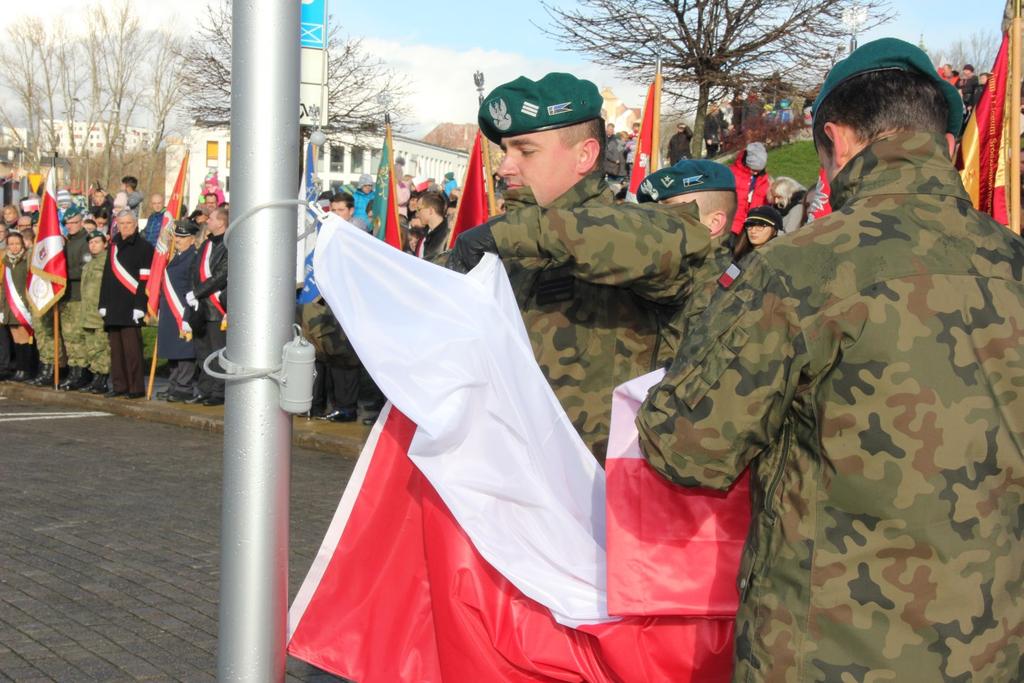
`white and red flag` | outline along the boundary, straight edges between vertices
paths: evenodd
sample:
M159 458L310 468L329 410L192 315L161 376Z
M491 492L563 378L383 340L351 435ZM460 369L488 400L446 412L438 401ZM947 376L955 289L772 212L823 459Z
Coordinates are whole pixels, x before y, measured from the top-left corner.
M159 302L165 270L173 251L173 234L176 218L180 214L190 152L186 151L181 163L171 195L164 212L160 229L149 271L149 278L146 285L147 299L147 307L149 315L155 317L159 312Z
M35 245L33 246L26 291L31 309L38 316L45 314L65 293L67 278L67 266L64 251L64 239L62 235L57 211L54 172L52 168L48 175L40 206L40 213Z
M333 215L322 226L313 260L320 288L368 370L394 405L384 411L363 451L318 554L289 612L289 653L326 670L365 683L377 681L727 681L731 674L733 610L693 608L679 615L618 617L610 613L606 535L617 528L605 519L605 475L578 436L536 364L504 267L491 255L466 277L390 248ZM434 299L428 311L407 291L431 291ZM694 581L675 566L663 569L692 586ZM409 334L415 333L416 354L409 354ZM721 569L732 580L735 566Z
M631 201L636 201L636 194L640 185L644 178L659 169L660 131L660 105L662 82L659 62L655 75L655 79L649 87L642 115L640 131L635 144L634 161L630 177L629 186L627 195Z

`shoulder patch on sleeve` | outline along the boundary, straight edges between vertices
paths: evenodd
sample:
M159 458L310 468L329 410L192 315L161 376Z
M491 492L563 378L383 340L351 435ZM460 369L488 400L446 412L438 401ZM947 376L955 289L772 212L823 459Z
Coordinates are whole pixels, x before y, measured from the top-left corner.
M734 261L720 277L718 280L718 284L724 289L729 289L732 284L741 273L742 271Z

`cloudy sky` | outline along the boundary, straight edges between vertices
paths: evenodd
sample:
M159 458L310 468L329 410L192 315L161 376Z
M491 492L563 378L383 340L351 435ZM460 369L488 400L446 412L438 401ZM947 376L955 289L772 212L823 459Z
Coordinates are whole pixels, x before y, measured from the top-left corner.
M474 70L482 70L490 87L524 74L536 78L552 70L569 71L592 80L600 87L611 86L628 105L641 106L644 86L626 81L606 67L587 61L584 57L565 51L556 41L543 35L537 27L551 24L539 0L449 0L441 2L327 0L330 13L347 35L364 37L366 48L406 76L409 87L410 129L422 134L441 121L466 122L475 121L477 100L472 78ZM895 21L861 38L861 42L889 34L916 43L923 37L927 46L944 46L978 31L997 32L1006 0L975 0L968 11L960 0L896 0L891 3L900 14ZM173 3L145 3L144 19L148 25L174 26L185 32L203 16L207 0L177 0ZM82 0L38 0L32 3L9 3L0 17L0 29L23 14L34 14L48 18L64 15L72 25L81 15Z

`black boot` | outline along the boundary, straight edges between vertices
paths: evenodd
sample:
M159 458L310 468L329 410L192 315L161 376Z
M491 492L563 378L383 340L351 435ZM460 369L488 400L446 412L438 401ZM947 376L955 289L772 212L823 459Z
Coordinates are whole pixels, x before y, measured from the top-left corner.
M73 385L71 390L81 390L90 386L93 380L93 374L87 367L79 367L80 372L77 384Z
M79 384L81 376L82 368L75 366L71 366L67 374L61 382L58 388L59 390L68 391L75 389Z
M93 394L103 394L107 393L108 373L101 373L96 375L91 386L90 384L89 392Z
M27 383L33 386L45 386L53 383L53 365L45 363L40 365L39 371L35 378Z

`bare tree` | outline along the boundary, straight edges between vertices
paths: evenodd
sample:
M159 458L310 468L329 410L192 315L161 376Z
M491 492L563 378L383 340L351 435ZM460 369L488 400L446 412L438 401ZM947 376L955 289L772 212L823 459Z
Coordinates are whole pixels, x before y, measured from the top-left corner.
M1001 38L995 31L975 31L965 38L955 41L943 49L930 51L930 56L937 67L949 63L953 69L959 70L965 64L972 64L978 72L984 72L990 70L994 63L997 51L1000 45Z
M343 37L339 27L332 23L328 35L328 124L325 131L330 141L337 142L344 134L365 135L380 134L383 130L385 108L395 120L400 120L407 110L400 103L404 95L404 83L382 61L367 54L359 39ZM230 120L231 52L231 8L229 0L211 0L205 13L209 20L200 23L189 43L189 50L183 54L185 81L184 94L189 115L200 125L221 126Z
M36 68L39 54L38 46L35 41L42 30L42 22L36 17L25 17L8 26L6 39L0 46L0 77L11 91L12 97L0 105L0 120L11 129L12 136L25 153L24 164L34 166L38 164L40 153L40 126L42 107L42 90ZM19 122L24 122L25 133L18 132Z
M108 101L107 115L101 126L105 137L102 179L109 184L115 159L120 164L123 159L125 147L124 135L139 103L139 77L145 43L139 36L140 20L129 0L118 0L110 11L97 1L90 9L88 19L91 32L106 36L99 51L99 73L105 86L105 96Z
M150 147L151 158L156 158L171 125L173 116L179 108L184 82L184 58L185 44L183 40L165 32L154 32L148 37L149 49L146 73L147 90L143 100L143 105L151 117L153 123L152 127L154 132ZM152 187L157 168L157 164L151 164L146 173L146 187Z
M753 85L772 77L805 89L821 83L849 35L843 24L843 11L852 6L847 0L691 0L578 0L576 8L567 9L548 2L543 3L553 25L541 29L572 51L582 53L638 83L651 82L657 57L661 57L665 92L675 104L695 104L693 153L699 154L708 104L731 93L748 91ZM859 28L866 30L890 19L891 13L887 0L863 0L857 4L866 10L870 20Z

